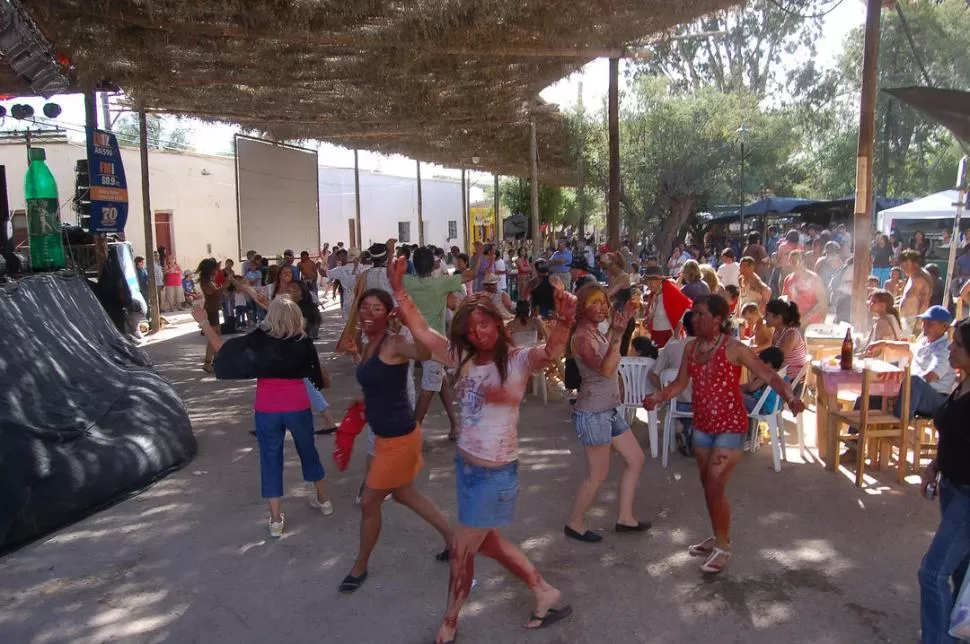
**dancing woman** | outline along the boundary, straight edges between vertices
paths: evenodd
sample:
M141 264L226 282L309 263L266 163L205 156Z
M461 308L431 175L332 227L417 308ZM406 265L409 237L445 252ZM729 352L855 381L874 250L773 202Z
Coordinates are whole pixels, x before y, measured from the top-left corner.
M447 521L433 502L415 489L413 482L423 466L421 429L417 423L407 389L409 360L429 359L428 355L401 335L391 334L388 326L390 314L394 307L390 295L382 289L368 289L363 292L357 302L357 318L367 342L356 370L356 376L362 388L370 426L375 435L374 455L368 470L360 503L362 511L359 554L352 569L338 587L342 593L354 593L368 577L368 562L381 531L382 506L386 496L391 493L395 500L409 508L439 531L448 549L453 536ZM352 342L347 348L352 354L358 353ZM406 269L408 260L401 258ZM446 556L439 555L439 560L445 560Z
M456 458L456 471L459 523L452 546L448 606L436 640L440 644L455 641L459 612L470 591L473 578L475 556L479 553L494 559L526 583L535 596L535 607L526 628L542 628L571 614L571 607L554 608L561 598L561 592L547 582L519 548L502 536L499 530L512 522L518 489L517 432L520 405L532 373L560 357L565 347L575 315L576 298L558 286L555 297L558 322L551 325L547 342L532 348L514 348L504 325L504 321L487 294L476 294L465 299L456 312L450 329L450 340L431 329L402 287L407 264L398 258L392 268L390 278L401 316L417 341L430 350L435 360L458 369L457 398L461 407L461 427Z
M685 356L676 379L661 391L647 396L642 403L648 411L678 395L691 383L693 390L693 400L705 402L693 405L693 447L714 535L688 548L689 555L706 557L701 570L708 573L720 573L726 566L731 556L730 526L731 508L726 496L726 488L742 455L748 420L740 387L741 366L768 383L785 401L796 415L805 409L786 382L743 344L730 336L729 305L720 295L701 295L694 301L692 321L696 337L685 346Z

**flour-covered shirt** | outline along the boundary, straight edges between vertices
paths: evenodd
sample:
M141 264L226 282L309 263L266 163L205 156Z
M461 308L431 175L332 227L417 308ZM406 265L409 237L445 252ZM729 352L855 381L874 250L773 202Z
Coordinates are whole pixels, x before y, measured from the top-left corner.
M482 460L500 463L507 463L517 460L517 430L520 406L531 376L528 365L530 349L523 348L514 351L509 357L506 382L502 383L497 366L493 362L486 365L475 365L472 359L463 366L456 388L457 398L461 419L461 431L458 441L458 447L470 455Z

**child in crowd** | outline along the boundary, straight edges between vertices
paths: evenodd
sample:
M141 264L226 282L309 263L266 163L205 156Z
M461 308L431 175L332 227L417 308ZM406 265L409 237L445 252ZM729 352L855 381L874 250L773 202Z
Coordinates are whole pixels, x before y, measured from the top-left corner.
M867 291L867 295L871 295L873 291L881 288L880 282L878 277L874 275L870 275L867 279L867 283L866 285Z
M768 385L757 376L753 376L748 382L741 385L745 409L750 413L756 406ZM778 347L769 347L758 352L759 359L774 371L778 371L784 363L784 352ZM773 389L768 395L761 409L764 413L774 411L778 405L778 394Z
M756 302L748 302L741 308L741 316L743 323L740 334L741 340L749 340L752 348L756 349L766 347L770 345L772 341L773 333L772 329L766 325Z
M202 297L202 294L196 291L196 286L194 281L192 278L192 270L187 270L183 272L182 285L184 297L184 301L191 305Z
M738 286L733 284L726 284L724 288L729 307L732 317L734 317L738 315L737 307L739 302L740 294L740 290Z
M906 283L906 281L903 277L901 268L897 267L893 267L890 271L890 279L884 284L883 288L888 291L893 295L894 299L898 300L901 296Z
M659 350L652 340L645 336L639 336L632 339L631 345L635 356L651 358L656 360L659 354Z

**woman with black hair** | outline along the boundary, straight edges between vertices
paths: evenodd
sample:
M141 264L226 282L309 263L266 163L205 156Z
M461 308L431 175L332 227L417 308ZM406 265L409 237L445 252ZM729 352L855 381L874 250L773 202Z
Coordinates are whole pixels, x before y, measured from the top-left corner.
M689 340L685 348L685 355L676 379L657 393L649 395L643 401L645 409L652 410L659 404L677 397L688 385L692 385L694 400L704 402L693 406L693 446L713 532L712 536L687 548L691 556L706 557L701 569L705 573L719 573L725 568L731 558L731 508L726 496L726 488L741 457L748 426L748 419L740 386L741 368L746 367L750 373L760 378L780 394L795 415L804 410L804 406L787 383L741 342L730 335L730 312L728 302L720 295L701 295L694 301L692 318L696 339Z
M772 299L766 304L765 323L774 330L771 345L781 349L785 356L783 365L786 369L786 377L792 382L808 358L808 349L801 328L801 319L798 304L781 299Z
M218 286L216 282L216 277L219 270L219 263L213 258L206 258L200 263L196 271L199 277L200 287L204 297L203 306L208 323L216 335L220 335L220 319L221 301L224 285ZM204 361L202 369L207 373L213 373L212 363L215 353L212 343L207 343Z
M283 292L290 297L299 307L304 320L304 325L307 336L313 340L318 339L319 333L319 329L322 319L321 315L317 306L313 301L307 283L300 281L290 281Z
M937 492L940 499L941 520L932 541L922 560L918 575L921 592L921 617L922 641L926 644L954 644L956 639L947 635L954 599L960 591L970 560L970 428L966 420L970 414L970 320L963 320L955 325L949 351L949 364L963 375L957 386L934 415L934 423L939 436L937 456L922 473L922 490L925 497L932 498ZM928 492L930 485L938 486L936 490Z

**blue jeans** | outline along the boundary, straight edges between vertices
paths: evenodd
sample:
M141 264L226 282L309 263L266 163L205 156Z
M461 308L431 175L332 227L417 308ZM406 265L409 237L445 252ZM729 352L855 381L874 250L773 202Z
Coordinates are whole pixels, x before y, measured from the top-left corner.
M315 482L325 478L325 472L314 442L314 431L311 410L307 409L302 411L284 412L254 412L256 434L259 446L260 462L261 493L264 498L283 497L283 471L284 465L283 448L286 430L290 431L300 460L304 481Z
M957 640L948 635L950 616L955 597L960 589L970 561L970 486L953 484L943 477L940 483L939 493L941 512L941 521L928 550L923 557L918 574L921 600L920 611L923 644L956 644Z

